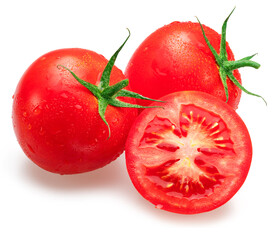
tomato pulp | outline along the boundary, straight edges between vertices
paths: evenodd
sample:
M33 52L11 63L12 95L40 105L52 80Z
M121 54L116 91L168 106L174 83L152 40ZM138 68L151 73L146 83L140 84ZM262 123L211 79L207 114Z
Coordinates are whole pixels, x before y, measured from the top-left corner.
M126 138L131 125L137 114L137 109L129 108L119 108L108 105L106 110L105 117L110 126L111 136L108 140L108 128L99 115L98 108L98 100L88 89L80 84L66 69L56 67L62 65L71 69L78 77L90 83L98 85L103 71L108 62L103 56L88 50L76 48L70 49L62 49L50 52L37 59L27 70L22 77L14 94L13 113L13 120L14 128L18 141L26 155L39 166L49 171L62 174L70 174L90 171L104 166L114 160L123 152ZM114 66L111 71L110 84L115 84L126 78L120 70ZM132 99L123 98L126 102L135 103Z
M249 170L252 157L252 147L250 137L246 126L234 110L226 103L208 94L201 92L188 91L172 93L160 99L166 102L160 105L165 109L146 109L139 115L131 129L126 145L126 162L129 175L138 192L158 208L177 213L192 214L209 211L220 206L229 200L239 189L245 180Z

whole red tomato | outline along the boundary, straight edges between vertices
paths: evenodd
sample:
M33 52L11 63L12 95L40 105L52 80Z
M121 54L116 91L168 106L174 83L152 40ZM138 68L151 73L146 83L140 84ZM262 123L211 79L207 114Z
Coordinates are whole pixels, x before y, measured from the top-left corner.
M241 96L241 89L252 95L259 96L248 91L241 86L241 79L239 71L236 68L247 66L258 68L260 65L250 60L253 56L248 57L238 61L234 61L234 56L228 44L225 39L226 25L229 16L225 21L222 28L222 36L207 26L203 26L199 23L185 22L174 22L160 28L147 37L135 51L128 64L125 73L126 77L129 79L131 88L136 92L154 98L159 98L167 94L178 91L187 90L203 91L219 98L226 102L235 109L237 109ZM211 46L206 43L209 39Z
M99 114L98 109L99 100L85 87L74 78L68 69L72 70L78 77L92 84L99 85L102 74L108 62L103 56L88 50L75 48L52 51L38 58L27 70L22 77L14 94L13 113L13 120L14 128L18 141L26 155L39 166L49 171L62 174L80 173L100 168L114 160L123 152L126 138L130 127L137 114L137 110L132 108L124 108L108 105L105 112L105 120L109 124L111 135L108 140L109 133L107 126ZM110 78L110 84L113 85L126 78L120 70L114 66ZM65 66L69 69L62 68L57 65ZM134 103L133 99L128 102Z

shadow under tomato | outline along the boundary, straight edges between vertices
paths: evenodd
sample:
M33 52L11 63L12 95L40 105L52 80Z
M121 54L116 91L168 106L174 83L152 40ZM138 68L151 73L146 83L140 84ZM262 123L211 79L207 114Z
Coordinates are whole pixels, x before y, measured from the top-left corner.
M49 172L42 169L27 159L24 159L23 174L26 179L43 186L48 188L53 189L60 191L76 191L94 188L114 187L114 185L120 184L121 172L120 161L124 161L123 156L120 156L118 159L104 167L90 172L78 174L68 175L61 175Z
M71 192L98 190L109 191L118 191L119 195L127 200L132 207L144 212L145 217L156 218L157 221L168 221L180 226L184 224L190 226L199 224L208 225L229 217L234 211L233 200L220 207L212 211L204 213L192 215L186 215L173 213L155 208L155 206L143 198L137 191L132 184L127 172L124 154L122 154L117 160L102 168L91 172L72 175L61 175L48 172L37 166L28 159L24 159L23 176L31 182L55 191L62 192L66 191Z

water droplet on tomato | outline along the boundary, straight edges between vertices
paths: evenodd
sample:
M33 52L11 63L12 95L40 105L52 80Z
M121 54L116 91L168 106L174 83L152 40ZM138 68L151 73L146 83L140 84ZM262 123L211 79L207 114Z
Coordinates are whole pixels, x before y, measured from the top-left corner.
M156 66L154 67L153 65L153 70L155 74L156 75L162 77L166 77L167 75L167 73L163 71L159 68Z
M37 115L41 113L41 109L43 108L39 105L33 109L34 114L36 114Z
M27 117L27 112L23 112L23 116L26 117Z
M77 104L76 103L75 108L79 110L82 109L82 106L81 106Z
M28 124L28 130L31 130L32 129L32 125L30 124Z
M235 98L239 97L238 96L238 90L235 90L234 95Z
M69 97L65 94L67 93L62 93L61 96L62 97L66 99Z
M99 72L98 76L97 77L96 85L98 85L100 82L102 74L102 72Z
M161 204L157 204L155 207L158 209L162 209L163 207L163 205Z
M114 124L118 123L119 120L117 118L113 118L112 121L113 125Z
M41 127L39 131L39 135L43 136L45 134L45 130Z

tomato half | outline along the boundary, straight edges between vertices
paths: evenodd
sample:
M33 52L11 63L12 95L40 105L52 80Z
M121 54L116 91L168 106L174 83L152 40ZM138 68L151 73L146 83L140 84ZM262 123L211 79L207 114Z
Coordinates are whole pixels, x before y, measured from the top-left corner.
M157 99L165 95L178 91L203 91L226 101L225 91L220 77L218 65L211 51L205 41L199 23L185 22L174 22L158 29L147 37L136 50L132 56L125 71L125 75L129 80L131 89L136 92L149 97ZM227 77L227 82L229 94L228 104L237 110L241 95L241 90L231 81ZM205 33L215 50L219 53L220 49L220 45L221 35L209 27L204 26ZM229 61L234 61L234 56L227 42L226 49ZM240 72L234 69L233 74L238 81L241 82ZM139 102L142 104L148 104L144 102Z
M101 55L85 49L74 48L72 49L62 49L50 52L40 57L29 67L22 77L14 94L13 113L13 120L14 128L18 141L26 155L39 166L49 171L62 174L70 174L90 171L104 166L114 160L123 152L126 139L131 125L137 114L137 109L113 107L108 105L104 116L110 127L111 136L108 140L109 133L106 125L98 114L98 100L88 89L80 84L66 69L56 67L62 65L71 69L78 77L90 83L98 85L103 71L108 61ZM120 70L114 66L111 73L110 84L113 85L126 78ZM123 99L127 102L136 103L131 98Z
M129 134L126 146L126 162L129 175L135 187L141 195L152 203L158 208L177 213L192 214L209 211L218 207L225 203L239 190L245 180L249 170L252 157L252 147L250 137L246 126L234 110L226 103L208 94L202 92L189 91L185 92L177 92L166 96L160 99L166 102L162 104L165 109L148 109L143 111L136 120Z

